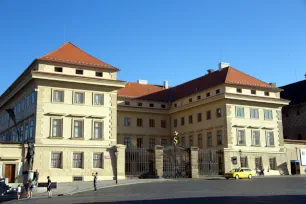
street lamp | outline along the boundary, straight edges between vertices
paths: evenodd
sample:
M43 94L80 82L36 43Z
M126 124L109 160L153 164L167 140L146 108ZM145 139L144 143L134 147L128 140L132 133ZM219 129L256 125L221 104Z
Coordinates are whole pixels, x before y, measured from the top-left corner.
M240 148L239 152L240 158L240 167L242 167L241 164L241 160L242 150Z
M117 160L118 162L118 151L116 148L115 150L114 154L115 152L116 162L115 160L116 166L115 164L116 168L115 166L116 178L116 185L118 182L118 169L117 168L118 164Z

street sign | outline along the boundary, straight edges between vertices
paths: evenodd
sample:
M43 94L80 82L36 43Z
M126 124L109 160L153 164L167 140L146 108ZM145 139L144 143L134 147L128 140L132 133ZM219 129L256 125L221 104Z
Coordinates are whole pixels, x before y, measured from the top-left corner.
M110 159L110 156L106 156L103 158L107 159Z
M173 141L174 145L177 145L178 143L178 138L176 137L174 137Z

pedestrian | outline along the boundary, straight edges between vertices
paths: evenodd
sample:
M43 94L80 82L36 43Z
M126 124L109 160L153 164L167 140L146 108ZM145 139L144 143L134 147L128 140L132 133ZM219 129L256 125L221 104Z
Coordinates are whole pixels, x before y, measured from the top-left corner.
M26 193L28 199L29 197L29 192L30 184L29 180L28 180L25 186L25 189Z
M47 186L48 197L51 198L52 197L51 184L51 180L49 176L46 178L48 179Z
M39 173L37 169L34 173L33 179L35 183L35 186L39 187L38 186Z
M21 191L21 187L22 186L18 185L17 190L17 199L20 200Z
M98 178L98 173L96 172L95 176L93 173L94 179L93 183L94 181L94 191L97 192L97 178L98 180L97 176Z
M29 183L29 198L32 198L32 194L34 186L34 182L30 182L32 183Z

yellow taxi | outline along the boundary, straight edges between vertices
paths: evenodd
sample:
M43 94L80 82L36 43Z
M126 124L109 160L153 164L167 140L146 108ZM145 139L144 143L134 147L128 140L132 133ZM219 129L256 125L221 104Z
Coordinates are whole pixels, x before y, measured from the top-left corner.
M255 172L252 170L248 168L237 168L233 169L229 172L224 175L226 179L233 178L238 179L242 178L246 178L251 179L253 175L254 176L255 176Z

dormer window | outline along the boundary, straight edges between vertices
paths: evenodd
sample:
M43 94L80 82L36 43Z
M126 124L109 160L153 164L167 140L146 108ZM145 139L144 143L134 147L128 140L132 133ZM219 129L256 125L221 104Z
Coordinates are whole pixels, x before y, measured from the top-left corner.
M255 95L256 94L256 90L251 90L251 94Z
M138 106L142 106L142 103L140 102L138 102Z
M166 106L167 105L163 104L162 103L161 108L166 108Z
M192 102L192 98L189 98L189 102Z
M201 95L198 95L197 98L199 101L201 99Z
M154 107L154 105L155 104L151 103L150 102L149 107Z
M96 72L96 77L103 77L103 73L101 72Z
M130 102L129 101L125 101L124 104L126 105L130 105Z
M266 96L269 96L269 92L264 92L265 97Z
M210 92L208 92L207 94L206 92L206 97L209 97L210 96Z
M55 67L54 70L56 72L63 72L63 68L61 67Z
M237 88L236 91L238 93L242 93L242 89L241 88Z
M83 75L83 70L76 70L76 74L81 75Z
M217 89L216 92L216 94L220 94L220 89Z
M177 104L175 102L174 107L177 107Z

